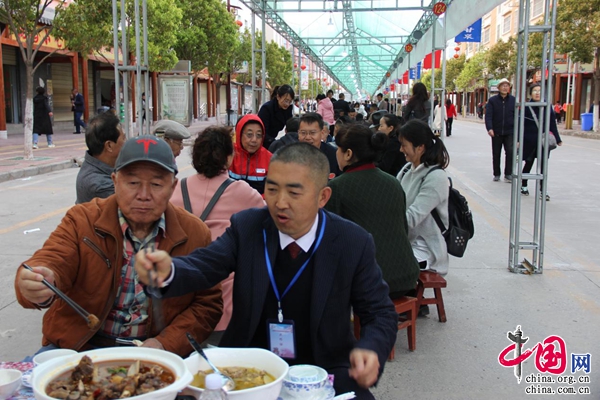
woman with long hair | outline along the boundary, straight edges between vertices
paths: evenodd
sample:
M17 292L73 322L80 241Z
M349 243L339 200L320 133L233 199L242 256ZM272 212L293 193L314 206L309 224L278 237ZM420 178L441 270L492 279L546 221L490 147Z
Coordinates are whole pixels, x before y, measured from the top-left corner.
M446 135L447 137L451 136L452 130L452 126L454 118L457 118L457 113L456 109L454 105L450 99L446 99Z
M395 177L403 166L406 164L406 159L404 155L400 150L400 144L398 136L398 130L400 126L400 119L393 114L389 113L383 115L379 122L378 131L386 134L388 138L386 147L377 165L381 170L390 174Z
M258 113L259 118L261 119L265 129L265 137L262 145L266 150L276 138L278 134L285 126L287 120L293 117L293 107L291 107L295 97L295 93L292 87L288 85L283 85L273 88L271 99L262 105Z
M398 298L415 288L419 272L419 268L412 251L408 236L405 208L405 196L400 184L395 178L375 167L375 162L385 148L388 137L382 132L373 133L369 128L358 124L349 124L342 127L337 134L335 140L338 147L336 155L339 167L344 171L342 175L330 181L329 185L332 189L332 196L324 208L356 223L372 234L377 251L376 259L389 286L391 298Z
M414 84L412 90L413 94L410 98L407 103L402 109L402 115L404 122L414 119L419 119L427 123L428 123L431 112L431 103L426 86L420 82Z
M406 218L408 223L409 237L414 254L422 269L431 269L443 275L448 272L449 261L445 239L433 216L431 211L436 210L446 228L449 224L448 206L449 184L445 170L449 163L449 155L442 141L434 135L431 129L425 122L418 120L411 120L399 129L401 150L405 155L408 163L400 172L397 177L406 193Z
M192 164L197 173L187 178L185 183L187 187L192 213L198 216L202 215L206 207L223 183L228 180L228 169L232 162L234 155L234 147L230 128L214 126L209 126L197 136L192 149ZM213 241L223 234L230 224L230 219L232 215L240 211L251 208L262 208L265 204L260 194L244 181L240 180L231 183L227 186L204 221L210 230ZM207 341L213 345L218 345L222 333L227 327L231 318L232 306L233 274L222 282L223 314L220 321ZM180 179L170 201L173 204L184 208L184 198L182 188L182 182Z

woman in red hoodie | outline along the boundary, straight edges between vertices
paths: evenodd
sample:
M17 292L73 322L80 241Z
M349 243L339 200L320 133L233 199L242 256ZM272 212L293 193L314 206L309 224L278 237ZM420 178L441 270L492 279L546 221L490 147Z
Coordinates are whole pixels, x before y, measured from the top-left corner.
M232 179L245 181L262 195L264 192L265 181L270 160L272 154L265 148L262 145L265 138L265 129L261 119L256 114L247 114L236 124L236 130L235 153L232 164L229 169L229 175Z

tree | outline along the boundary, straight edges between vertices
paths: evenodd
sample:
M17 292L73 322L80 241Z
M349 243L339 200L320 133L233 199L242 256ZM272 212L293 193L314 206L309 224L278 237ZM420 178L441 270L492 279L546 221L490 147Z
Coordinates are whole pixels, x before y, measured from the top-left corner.
M68 8L55 19L55 25L59 27L57 35L64 40L67 47L72 50L81 53L83 57L96 53L100 55L101 50L113 48L113 26L111 2L103 2L96 0L80 0L72 2ZM173 50L176 41L176 33L179 29L182 16L182 11L170 0L147 0L148 32L148 49L149 67L151 71L161 71L171 69L178 61L177 53ZM126 4L127 24L129 28L127 33L129 49L133 51L135 43L134 16L134 0L127 0ZM141 26L143 16L139 19ZM122 37L119 33L119 42Z
M272 87L291 83L293 66L292 59L290 52L273 41L267 43L266 54L267 80Z
M176 28L175 33L177 39L174 48L179 58L191 61L192 70L199 71L207 67L211 74L225 73L232 72L235 51L239 41L238 27L233 16L227 9L226 5L221 0L176 0L175 3L183 12L182 24Z
M46 42L55 29L53 25L45 25L40 20L47 8L53 3L57 15L63 11L65 4L65 0L1 0L0 5L0 18L7 23L9 30L14 36L18 44L21 55L26 68L26 101L24 119L24 159L33 159L32 137L33 119L33 84L35 71L45 60L57 51L51 52L40 58L37 57L41 46Z
M517 56L516 41L512 36L507 42L500 40L487 51L485 61L487 65L487 70L489 74L494 76L497 79L505 78L510 79L516 72L516 61ZM531 57L534 53L530 50L527 56Z
M466 58L464 53L457 58L453 58L447 61L446 68L446 92L451 93L457 91L456 84L456 80L460 74L464 67Z
M594 94L593 98L594 108L594 131L598 132L599 128L598 122L600 102L600 0L562 0L557 10L557 26L556 43L558 52L568 53L574 62L590 63L594 60Z
M475 89L475 88L485 86L486 84L484 73L486 68L486 64L485 61L487 56L486 51L479 51L472 57L465 62L465 66L456 79L456 87L461 90L468 91Z

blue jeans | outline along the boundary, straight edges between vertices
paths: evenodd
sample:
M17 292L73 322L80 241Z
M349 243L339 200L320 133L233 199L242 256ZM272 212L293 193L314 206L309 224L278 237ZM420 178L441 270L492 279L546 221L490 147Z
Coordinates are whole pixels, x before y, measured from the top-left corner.
M83 112L74 111L74 123L76 131L76 133L81 133L80 131L80 127L86 128L86 125L84 121L82 120Z
M49 344L49 345L41 347L34 355L25 357L22 361L23 362L32 362L33 358L34 357L39 354L47 351L52 350L59 349L59 347L53 344Z
M33 143L34 145L38 143L39 134L37 133L33 133ZM47 139L47 141L48 145L49 145L53 144L52 137L52 135L46 135Z

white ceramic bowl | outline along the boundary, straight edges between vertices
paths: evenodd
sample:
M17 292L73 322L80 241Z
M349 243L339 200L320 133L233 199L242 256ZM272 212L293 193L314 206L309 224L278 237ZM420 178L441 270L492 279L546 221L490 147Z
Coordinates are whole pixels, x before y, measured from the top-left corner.
M51 360L38 366L33 374L32 385L36 400L52 400L45 392L46 387L53 379L75 367L84 355L89 356L93 362L101 362L115 360L137 360L158 363L170 369L175 374L175 382L164 388L147 394L131 397L130 399L140 400L144 399L151 400L173 400L179 391L183 390L192 380L192 375L188 370L182 358L175 354L158 349L129 347L114 347L88 351Z
M21 371L14 369L0 369L0 400L4 400L10 398L20 386L22 374Z
M77 354L76 350L66 349L53 349L55 350L50 350L40 353L33 357L34 368L35 367L52 359L69 355Z
M298 365L290 368L288 374L284 379L282 393L285 398L294 399L320 399L324 397L324 392L329 382L327 371L317 366L309 365Z
M210 348L204 350L207 356L216 367L232 367L236 366L241 367L262 369L275 377L275 381L268 384L253 388L228 393L228 398L238 400L274 400L278 399L281 390L284 377L287 375L289 368L288 364L282 359L273 353L264 349L254 348ZM196 374L200 370L209 370L210 368L204 359L194 352L190 357L185 360L185 363L192 374ZM204 390L189 385L189 389L198 395Z

